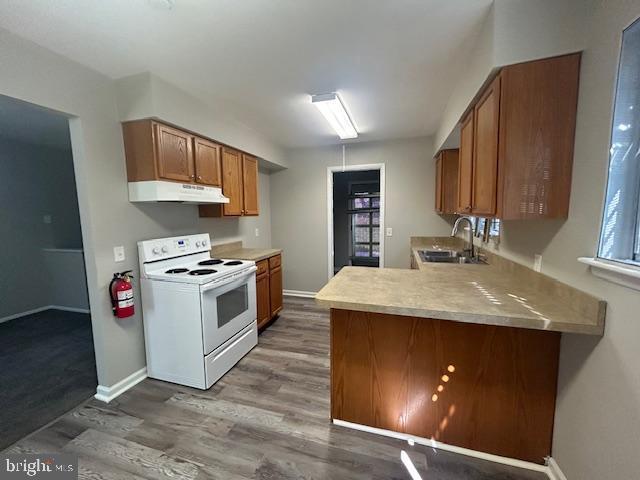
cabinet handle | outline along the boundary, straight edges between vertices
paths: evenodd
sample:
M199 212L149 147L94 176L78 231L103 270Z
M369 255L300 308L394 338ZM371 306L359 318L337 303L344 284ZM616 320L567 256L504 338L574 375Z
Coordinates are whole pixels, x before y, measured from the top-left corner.
M191 175L190 178L193 179L195 178L195 175Z
M202 180L202 176L198 176L197 178L198 180Z

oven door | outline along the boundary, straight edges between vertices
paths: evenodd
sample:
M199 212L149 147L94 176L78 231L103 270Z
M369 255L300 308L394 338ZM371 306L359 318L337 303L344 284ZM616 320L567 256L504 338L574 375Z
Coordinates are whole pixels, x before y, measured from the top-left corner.
M243 272L229 280L209 285L204 285L201 289L202 320L204 347L204 355L207 355L231 338L251 323L257 320L256 297L255 266L248 272Z

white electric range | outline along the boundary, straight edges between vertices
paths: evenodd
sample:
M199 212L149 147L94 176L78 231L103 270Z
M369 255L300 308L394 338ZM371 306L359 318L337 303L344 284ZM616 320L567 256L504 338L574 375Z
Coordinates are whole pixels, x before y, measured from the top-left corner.
M257 344L257 325L255 267L254 261L215 259L210 257L210 239L208 233L143 241L138 243L140 268L142 304L146 349L148 376L158 379L207 390Z

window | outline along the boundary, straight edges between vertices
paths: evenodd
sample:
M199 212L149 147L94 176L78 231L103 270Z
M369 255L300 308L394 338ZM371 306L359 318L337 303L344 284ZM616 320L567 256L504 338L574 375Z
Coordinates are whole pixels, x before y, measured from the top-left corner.
M624 31L619 68L611 140L608 179L598 256L605 259L640 265L640 124L640 21L637 21Z
M379 228L380 218L380 202L379 183L375 182L367 182L363 183L355 183L350 185L348 210L351 218L351 259L365 260L369 259L377 261L380 254L379 248L380 236Z
M489 241L490 237L495 239L500 237L501 220L497 219L489 218L489 219L481 217L471 217L473 221L474 227L474 235L477 237L482 237Z

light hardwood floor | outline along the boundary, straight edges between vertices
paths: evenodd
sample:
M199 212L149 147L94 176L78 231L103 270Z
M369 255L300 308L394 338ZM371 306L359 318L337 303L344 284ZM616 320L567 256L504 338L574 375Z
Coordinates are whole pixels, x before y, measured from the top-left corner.
M210 390L204 391L148 379L109 404L91 400L65 415L49 426L13 445L8 452L64 452L80 455L80 479L225 479L410 479L400 460L401 449L406 450L425 480L545 480L546 475L508 467L424 447L410 447L404 442L331 425L329 419L329 312L316 306L312 300L287 298L280 318L259 337L259 345Z

